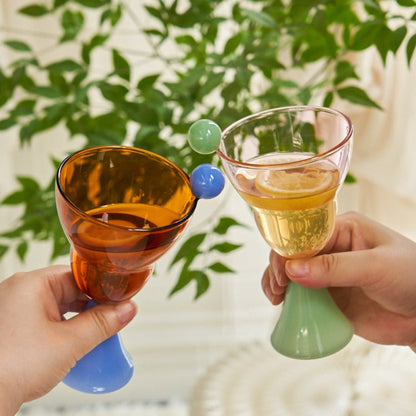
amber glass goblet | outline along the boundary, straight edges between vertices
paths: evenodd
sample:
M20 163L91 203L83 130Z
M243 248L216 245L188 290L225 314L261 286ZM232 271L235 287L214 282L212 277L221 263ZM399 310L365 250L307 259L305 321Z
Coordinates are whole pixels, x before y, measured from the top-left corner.
M145 150L123 146L100 146L82 150L66 158L59 166L56 178L56 201L58 214L64 231L71 245L70 255L72 271L78 287L96 303L114 303L129 299L140 291L151 275L155 262L170 248L185 229L196 207L197 200L192 193L188 176L177 166L165 158ZM133 365L117 334L99 346L78 362L65 379L65 383L78 390L94 393L102 393L117 390L128 382L133 372ZM107 352L104 347L111 344Z

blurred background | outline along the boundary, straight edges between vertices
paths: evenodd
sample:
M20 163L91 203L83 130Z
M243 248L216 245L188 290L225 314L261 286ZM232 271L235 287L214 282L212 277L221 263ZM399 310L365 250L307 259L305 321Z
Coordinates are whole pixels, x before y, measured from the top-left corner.
M146 75L163 72L170 63L173 71L166 76L165 86L177 77L184 83L176 88L185 88L186 75L197 67L178 68L176 62L190 62L189 37L178 41L182 29L205 49L210 43L214 51L209 57L204 49L207 66L217 66L217 73L225 84L213 85L207 94L212 101L219 93L222 103L221 109L200 97L205 91L196 90L182 100L195 98L195 106L172 101L168 146L159 148L167 155L185 162L184 170L202 162L184 150L187 143L171 141L177 136L184 137L190 122L202 116L218 120L223 128L240 115L268 106L311 102L328 104L344 112L352 119L355 129L355 142L350 172L357 181L344 185L339 194L339 211L356 210L414 239L416 235L414 216L416 209L415 121L413 115L416 110L416 79L412 56L414 2L374 2L373 8L387 10L386 15L401 13L406 19L391 19L383 23L397 36L402 21L407 30L392 49L384 51L371 43L343 51L337 62L347 58L357 76L345 76L340 82L340 69L320 91L308 76L327 56L308 59L304 48L303 65L288 55L288 65L272 75L262 64L262 79L250 79L244 90L213 57L218 55L235 57L227 65L252 59L257 35L266 41L278 29L267 18L279 20L278 7L295 17L295 11L287 9L292 2L240 2L168 2L163 12L173 20L173 11L186 22L163 32L156 9L163 9L162 2L46 1L3 0L0 6L1 115L0 201L21 187L18 177L30 177L45 190L55 174L51 158L61 160L70 152L94 143L93 135L83 134L62 117L46 128L22 133L22 125L29 124L16 111L16 103L36 97L36 107L30 109L41 114L42 103L54 98L22 81L17 88L10 89L10 80L25 53L23 44L6 43L11 40L22 42L35 51L38 61L36 85L54 85L50 73L41 71L51 63L70 59L89 67L88 75L118 86L134 85ZM200 202L188 233L210 232L214 215L233 218L244 226L230 228L226 241L243 246L227 253L215 253L234 272L210 275L209 289L195 300L195 281L169 296L177 280L179 269L169 267L175 252L168 255L157 264L156 273L135 299L140 313L122 333L124 344L135 360L135 373L130 383L120 391L102 396L89 396L60 385L47 396L24 406L22 414L97 414L208 415L325 415L391 414L414 415L416 358L405 348L375 346L357 338L340 354L314 362L295 362L276 355L269 346L269 336L280 310L269 304L261 290L260 281L270 251L256 230L249 209L228 185L222 195L214 200ZM51 232L46 238L34 238L35 232L1 237L2 255L0 265L0 275L3 279L20 270L31 270L51 263L68 263L68 257L60 252L51 260L52 246L57 244ZM0 217L0 232L17 228L25 213L24 204L2 203ZM100 33L111 33L110 41L90 59L79 59L81 45L92 39L97 27ZM142 120L134 120L124 130L123 143L147 146L150 138L144 134ZM90 91L91 120L118 102L102 92ZM357 1L347 3L342 7L357 11L364 21L350 25L351 38L374 14ZM115 48L130 63L130 79L118 73L121 80L113 81L117 59L108 57ZM215 40L208 41L207 24L222 16L224 21L217 28ZM79 6L85 19L81 31L71 38L70 28L76 25ZM193 9L207 14L200 26L187 21ZM301 2L310 12L327 11L321 1ZM341 89L353 85L366 94L346 99ZM276 80L283 70L300 82L295 86L286 79L278 86ZM140 104L150 99L140 89L132 102ZM103 7L113 11L111 24L103 20ZM290 89L289 93L263 88L267 80L277 88ZM238 98L226 90L227 85L241 89ZM179 50L178 56L165 55L173 46ZM211 75L204 72L196 82L204 83ZM150 32L152 18L161 33ZM71 19L73 24L64 24L65 9ZM64 79L70 84L69 69L63 69ZM313 26L317 23L307 15L304 22ZM116 17L118 8L125 10L119 22ZM330 21L328 32L340 22ZM246 37L236 37L238 26ZM108 142L119 140L118 136L108 136ZM158 37L160 42L148 41L152 35ZM266 92L276 94L268 101ZM244 6L253 13L242 13ZM188 89L195 87L188 78ZM38 9L23 9L35 5ZM184 110L178 116L176 108ZM172 96L179 93L171 88Z

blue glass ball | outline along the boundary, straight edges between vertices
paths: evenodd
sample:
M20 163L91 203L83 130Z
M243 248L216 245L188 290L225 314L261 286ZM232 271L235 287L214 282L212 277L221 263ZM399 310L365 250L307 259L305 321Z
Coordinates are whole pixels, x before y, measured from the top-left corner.
M203 164L195 168L190 177L190 181L191 189L193 193L197 198L204 199L210 199L215 197L220 194L224 187L225 181L224 176L219 168L211 164Z
M187 138L190 146L195 152L202 154L209 154L214 152L218 149L221 139L221 130L219 126L214 122L210 120L206 119L202 119L193 123L189 129Z

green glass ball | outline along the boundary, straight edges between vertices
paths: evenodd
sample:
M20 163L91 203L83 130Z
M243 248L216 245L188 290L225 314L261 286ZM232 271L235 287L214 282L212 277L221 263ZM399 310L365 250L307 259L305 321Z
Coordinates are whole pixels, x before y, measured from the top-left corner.
M201 154L209 154L214 152L218 149L221 139L221 130L219 126L214 122L210 120L206 119L200 119L192 124L189 129L187 138L189 144L194 151Z

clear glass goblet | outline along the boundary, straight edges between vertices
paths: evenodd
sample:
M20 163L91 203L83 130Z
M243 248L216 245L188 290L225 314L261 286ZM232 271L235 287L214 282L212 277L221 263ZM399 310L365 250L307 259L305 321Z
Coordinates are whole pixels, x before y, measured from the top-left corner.
M336 110L315 106L294 106L267 110L244 118L234 123L224 130L218 152L227 177L243 199L252 207L256 223L263 237L273 250L289 259L307 258L316 255L327 243L333 231L336 217L336 195L347 174L353 141L353 127L349 118ZM271 338L272 346L283 355L294 358L307 359L323 357L339 351L349 342L353 334L352 326L335 304L327 289L308 289L290 281L280 316Z

